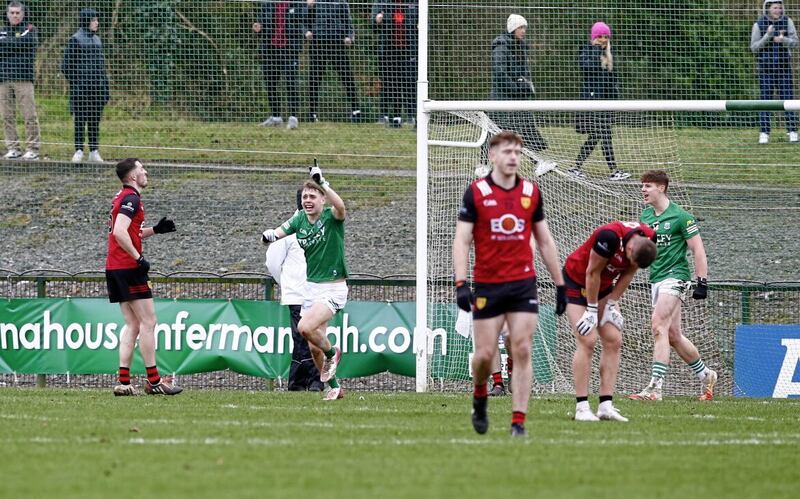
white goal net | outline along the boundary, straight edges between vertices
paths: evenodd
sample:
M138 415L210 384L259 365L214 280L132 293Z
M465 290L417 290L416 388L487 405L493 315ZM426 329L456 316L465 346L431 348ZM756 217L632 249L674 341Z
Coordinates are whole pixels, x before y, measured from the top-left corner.
M431 112L429 123L428 172L428 328L441 328L449 332L446 338L436 336L429 355L428 377L431 389L450 387L470 378L469 361L473 347L470 327L456 326L457 317L452 280L452 244L458 207L465 189L486 167L485 147L489 137L501 129L496 121L502 120L536 126L547 143L547 149L537 151L525 146L521 175L537 181L543 193L546 215L562 260L588 237L595 227L614 220L637 220L643 207L638 178L647 169L664 169L670 174L670 198L691 211L692 204L684 188L677 136L671 112L618 113L615 119L613 138L618 151L616 167L632 174L627 181L608 180L609 168L599 145L583 164L584 179L569 174L586 136L575 134L573 123L581 118L575 113L540 113L522 112L506 114L476 111ZM554 315L554 285L538 255L536 263L540 294L540 323L533 342L534 392L572 392L571 366L575 343L566 318ZM617 390L621 393L638 392L650 378L652 361L651 306L647 271L640 271L620 303L626 319L621 367ZM704 303L689 299L683 309L683 331L695 343L708 366L721 372L721 391L730 392L731 372L723 363ZM686 364L673 354L665 391L673 395L699 394L699 383ZM536 176L536 164L553 161L557 167L542 176ZM594 389L596 394L599 346L594 361ZM518 129L524 137L531 132Z

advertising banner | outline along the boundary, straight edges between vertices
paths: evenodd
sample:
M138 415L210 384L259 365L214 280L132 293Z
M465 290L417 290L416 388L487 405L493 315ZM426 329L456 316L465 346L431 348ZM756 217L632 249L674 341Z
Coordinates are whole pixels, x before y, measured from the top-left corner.
M747 397L800 398L800 325L743 324L737 325L735 334L734 387L734 396Z

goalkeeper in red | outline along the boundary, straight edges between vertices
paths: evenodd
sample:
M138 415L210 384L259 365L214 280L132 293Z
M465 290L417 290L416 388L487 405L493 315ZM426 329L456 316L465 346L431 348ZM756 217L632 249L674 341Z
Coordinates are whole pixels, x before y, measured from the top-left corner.
M319 167L315 166L309 169L312 179L303 183L301 198L302 210L297 210L293 216L277 228L265 230L262 234L262 242L268 244L291 234L296 234L299 246L304 250L306 261L307 286L297 329L308 342L315 365L320 373L320 381L331 386L325 393L324 400L335 400L344 398L344 392L335 375L341 356L341 350L333 346L327 337L326 331L329 320L346 305L348 293L344 241L344 223L346 212L345 203L325 179ZM331 206L326 206L326 202L330 202Z
M524 426L532 384L531 349L532 336L537 326L539 306L536 274L530 235L535 238L542 259L556 285L556 314L563 314L566 304L557 248L546 221L541 193L536 183L522 178L517 173L521 161L522 138L514 132L505 131L491 138L489 145L489 159L494 168L488 176L473 181L464 194L455 231L453 258L458 307L473 314L473 329L475 348L472 364L474 386L472 420L475 431L482 434L487 432L489 424L487 412L487 383L498 346L498 337L507 322L509 341L507 345L514 360L511 436L524 438L527 434ZM469 252L473 242L475 247L474 294L467 283Z
M652 319L652 330L654 341L652 373L650 382L640 393L631 395L630 399L643 400L662 400L663 381L669 368L670 346L687 363L702 384L702 394L699 400L711 400L717 379L717 373L706 366L694 344L681 332L681 307L691 287L691 273L686 248L693 254L696 277L696 285L692 294L693 299L701 300L707 298L707 257L696 220L692 215L670 200L667 195L669 180L667 173L661 170L651 170L644 173L641 178L644 201L647 205L639 219L654 229L657 237L658 256L650 268L651 291L653 308Z

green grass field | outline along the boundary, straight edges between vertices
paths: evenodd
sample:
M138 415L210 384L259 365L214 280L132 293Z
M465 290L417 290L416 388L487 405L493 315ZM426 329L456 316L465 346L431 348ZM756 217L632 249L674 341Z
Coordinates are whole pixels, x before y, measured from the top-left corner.
M617 400L618 409L631 418L631 423L575 423L569 419L574 402L568 397L534 398L527 425L531 436L525 441L511 440L508 434L510 399L491 400L491 429L485 436L475 434L469 422L470 397L465 394L350 393L341 401L325 404L317 395L280 392L190 391L174 398L140 397L116 398L108 391L0 388L0 442L5 457L0 461L0 497L280 497L372 498L573 497L796 497L799 401L720 399L706 404L687 399L669 399L654 405Z
M155 110L143 110L138 114L110 105L105 112L101 127L101 150L108 159L137 156L147 161L168 161L206 164L287 166L306 166L316 156L325 167L394 171L415 169L416 133L410 127L391 129L370 122L358 125L346 123L302 123L298 130L258 127L261 116L253 115L253 122L203 122ZM652 130L616 126L614 145L620 167L636 171L645 166L654 167L680 160L683 182L722 183L800 187L800 166L797 161L800 145L787 143L784 131L776 129L769 147L756 145L757 130L748 128L685 128ZM52 160L68 160L72 155L72 121L64 98L41 98L37 102L44 144L42 154ZM541 131L550 143L549 154L566 167L573 160L586 136L574 132L571 126L544 126ZM604 176L607 171L599 146L584 168L591 174ZM662 142L655 140L665 130L669 139Z

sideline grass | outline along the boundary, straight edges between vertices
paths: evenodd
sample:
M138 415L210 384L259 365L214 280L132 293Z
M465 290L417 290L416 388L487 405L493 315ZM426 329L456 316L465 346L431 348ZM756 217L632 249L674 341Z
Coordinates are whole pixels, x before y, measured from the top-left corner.
M412 128L393 129L371 123L356 125L348 123L302 123L298 130L259 127L256 122L202 122L158 111L150 111L137 115L115 106L108 106L101 125L101 148L108 159L136 155L148 161L172 161L205 164L307 166L315 156L327 167L394 171L415 169L416 134ZM651 162L680 160L683 166L682 181L689 182L800 187L799 145L787 143L783 133L775 133L772 141L767 147L756 144L756 130L748 128L679 128L662 144L639 143L646 132L636 129L625 132L619 124L615 129L614 145L621 168L639 170L643 160ZM65 99L49 97L36 100L45 144L42 154L53 160L68 160L72 155L73 130ZM551 143L549 152L564 166L570 165L585 138L570 127L544 126L541 131ZM606 176L606 167L599 146L585 166L590 175Z
M142 397L114 398L109 391L0 388L0 443L5 453L0 465L0 497L314 497L341 498L448 497L793 497L796 487L796 453L800 440L797 424L798 401L724 399L705 404L687 399L671 399L654 405L621 400L616 404L631 423L577 424L568 418L574 402L568 397L537 398L531 403L527 441L512 441L507 433L511 399L491 400L490 413L492 427L487 435L476 435L469 424L468 394L348 393L344 400L326 404L315 394L220 391L190 391L174 398Z

